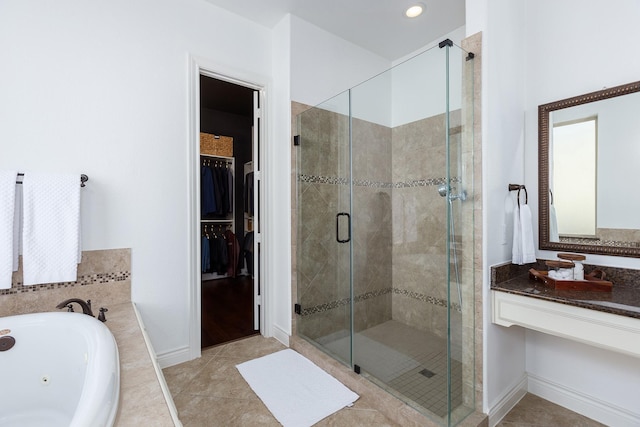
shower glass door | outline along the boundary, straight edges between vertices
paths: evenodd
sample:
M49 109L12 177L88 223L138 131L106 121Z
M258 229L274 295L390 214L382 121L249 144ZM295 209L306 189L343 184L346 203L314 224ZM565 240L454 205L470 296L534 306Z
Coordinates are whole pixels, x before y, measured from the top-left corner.
M351 159L350 132L350 95L347 91L299 115L297 119L299 142L297 157L297 302L296 309L299 313L296 333L322 348L347 365L351 365L352 342L351 287Z
M296 319L298 334L444 427L457 424L474 410L474 346L473 113L472 62L465 51L449 41L426 51L358 85L344 93L298 116L300 143L297 151L297 234L297 301L300 305Z

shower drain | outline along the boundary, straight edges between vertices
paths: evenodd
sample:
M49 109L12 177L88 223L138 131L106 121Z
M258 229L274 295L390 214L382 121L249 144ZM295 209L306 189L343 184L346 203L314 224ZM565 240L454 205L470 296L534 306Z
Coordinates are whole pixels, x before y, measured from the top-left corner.
M426 369L424 369L418 372L427 378L430 378L434 376L435 374L435 373L425 368Z

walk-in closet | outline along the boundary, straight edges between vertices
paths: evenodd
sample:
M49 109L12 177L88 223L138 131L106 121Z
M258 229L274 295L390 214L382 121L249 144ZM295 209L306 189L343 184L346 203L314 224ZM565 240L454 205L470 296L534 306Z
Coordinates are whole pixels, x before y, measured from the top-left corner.
M254 187L253 160L254 90L249 88L207 76L200 75L200 186L201 320L201 347L206 348L260 333L257 322L256 285L254 270Z

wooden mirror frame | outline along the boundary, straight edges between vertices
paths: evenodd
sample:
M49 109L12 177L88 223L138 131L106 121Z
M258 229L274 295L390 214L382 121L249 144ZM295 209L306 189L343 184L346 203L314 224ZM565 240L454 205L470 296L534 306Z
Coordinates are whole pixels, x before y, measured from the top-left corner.
M634 93L640 91L640 81L631 83L578 96L538 106L538 144L539 206L539 249L544 250L586 253L630 257L640 257L640 247L633 247L598 245L592 245L573 243L549 242L549 150L550 112L579 105Z

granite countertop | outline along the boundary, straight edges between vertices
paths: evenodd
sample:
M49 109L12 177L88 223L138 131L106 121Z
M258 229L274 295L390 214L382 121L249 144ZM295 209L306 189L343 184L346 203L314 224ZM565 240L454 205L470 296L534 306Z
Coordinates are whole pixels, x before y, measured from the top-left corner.
M526 296L568 305L600 311L618 315L640 319L640 280L636 280L635 272L640 275L640 271L597 267L607 271L607 279L613 282L612 292L590 291L558 290L546 285L543 282L529 278L528 268L541 268L535 264L521 267L506 265L492 268L492 279L491 290ZM591 271L593 267L587 268L585 264L585 270Z

